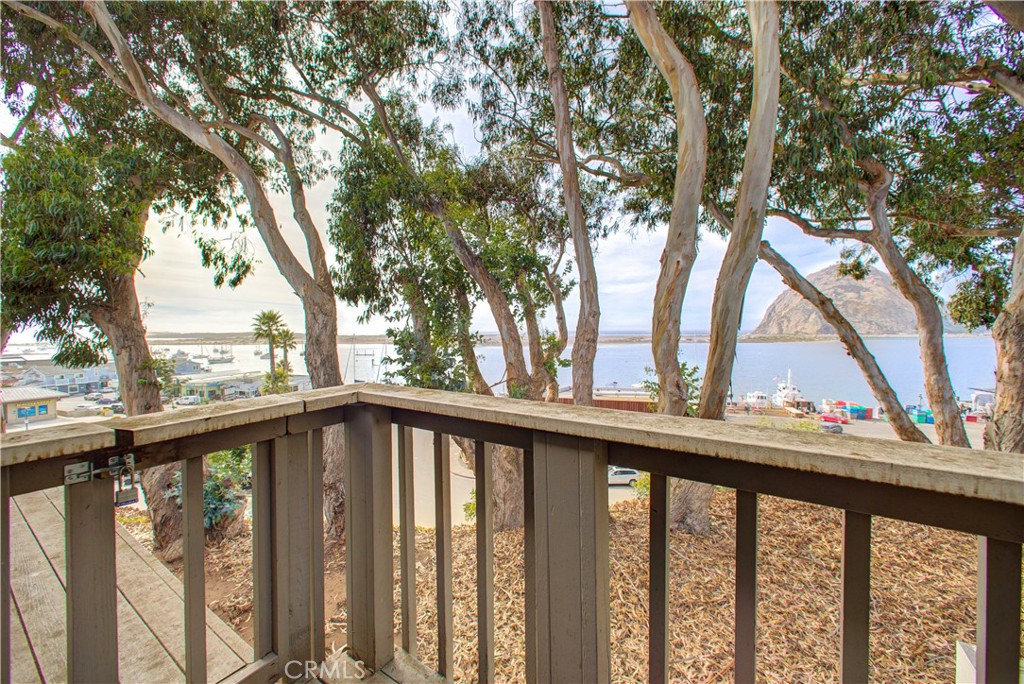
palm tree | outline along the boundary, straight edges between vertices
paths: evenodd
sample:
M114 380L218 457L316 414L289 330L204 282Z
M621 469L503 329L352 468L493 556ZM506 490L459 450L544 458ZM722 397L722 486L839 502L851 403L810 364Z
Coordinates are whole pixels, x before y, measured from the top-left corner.
M283 320L279 312L272 310L265 310L258 313L253 319L252 332L256 341L266 341L269 347L270 365L270 375L274 378L275 370L275 347L277 338L284 326Z
M291 371L291 367L288 361L288 351L296 348L296 343L294 334L287 326L282 326L278 333L276 340L277 346L282 350L283 358L282 366L289 374Z

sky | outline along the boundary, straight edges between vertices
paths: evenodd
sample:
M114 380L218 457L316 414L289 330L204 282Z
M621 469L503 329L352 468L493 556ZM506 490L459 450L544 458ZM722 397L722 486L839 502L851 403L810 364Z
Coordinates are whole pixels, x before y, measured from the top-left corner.
M146 229L154 254L142 263L136 282L149 332L236 332L249 330L253 316L262 309L277 309L292 330L303 331L302 305L274 265L256 231L236 232L232 239L243 239L257 262L253 273L236 289L214 287L212 272L203 268L189 228L182 230L165 217L152 216ZM650 232L625 224L594 246L602 317L601 332L650 332L654 290L666 234L665 227ZM702 238L683 307L682 324L683 331L706 331L709 327L714 286L727 243L722 237L706 234ZM840 246L804 236L799 229L781 219L770 218L764 236L805 275L837 262ZM754 329L771 302L786 288L779 276L765 263L756 264L745 299L741 330ZM449 127L449 134L468 156L479 150L471 119L465 111L433 112L428 105L423 113L427 119L438 115ZM326 238L327 208L335 182L329 177L307 191L308 205L333 263L335 254ZM339 302L339 330L341 334L383 334L388 326L381 318L359 323L360 309ZM306 264L305 249L286 195L271 196L283 232L296 255ZM473 321L476 330L488 334L497 328L484 302L479 303ZM578 296L574 293L565 301L567 321L572 332L578 313ZM16 121L0 106L0 127L11 132ZM317 143L328 151L337 147L337 138L325 133ZM13 344L32 342L35 333L26 331L12 337ZM553 317L542 322L553 329Z

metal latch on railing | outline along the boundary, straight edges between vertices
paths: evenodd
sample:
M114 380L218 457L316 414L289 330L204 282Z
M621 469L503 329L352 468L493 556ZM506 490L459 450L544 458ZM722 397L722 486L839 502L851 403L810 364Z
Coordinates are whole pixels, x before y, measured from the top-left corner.
M70 485L90 481L94 479L102 479L119 476L126 469L134 474L135 459L133 453L123 456L113 456L109 458L107 466L98 468L90 461L85 461L64 466L64 485Z

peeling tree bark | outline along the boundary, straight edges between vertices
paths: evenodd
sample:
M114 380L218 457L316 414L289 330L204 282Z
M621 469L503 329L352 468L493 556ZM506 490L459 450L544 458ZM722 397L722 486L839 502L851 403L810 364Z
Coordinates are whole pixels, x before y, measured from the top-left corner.
M1006 302L993 327L993 337L996 343L997 355L996 392L993 420L986 427L985 439L987 448L1008 452L1024 454L1024 230L1016 242L1012 270L1012 286Z
M652 351L660 388L658 410L662 414L681 416L686 412L689 389L683 381L678 360L682 306L697 251L698 215L705 175L707 155L707 129L700 89L692 66L661 25L652 2L640 1L628 4L630 21L644 47L668 84L676 111L677 149L677 164L667 237L656 286L652 324ZM696 534L710 533L709 506L714 489L708 484L673 479L670 517L674 527Z
M593 252L582 204L569 104L557 41L557 32L551 0L539 0L535 3L540 16L542 35L542 52L548 70L552 104L554 109L557 150L563 181L563 194L575 252L576 264L579 277L580 307L572 350L573 399L576 405L593 405L593 377L599 330L600 312L597 277L594 265Z
M676 111L677 149L677 165L667 237L656 287L652 325L652 351L660 388L658 412L673 415L685 415L688 390L684 385L679 369L678 358L682 306L696 254L699 209L707 160L707 129L699 86L691 64L682 54L659 22L653 3L641 1L629 4L630 22L648 53L668 84Z
M135 284L134 273L112 277L106 287L107 299L106 305L93 308L90 312L92 319L104 335L113 351L121 398L128 416L144 415L163 411L159 383L148 344ZM154 550L164 561L174 561L181 557L182 516L180 508L173 499L165 495L179 469L176 463L140 470L140 480L146 499L154 535ZM148 207L141 212L138 220L139 230L144 233L149 214ZM136 267L143 256L138 254Z
M116 277L110 284L108 305L95 308L90 312L95 323L106 337L113 351L122 403L128 416L143 415L163 411L159 383L153 367L153 362L145 335L133 274ZM165 495L179 469L176 463L141 470L139 474L151 519L154 536L154 552L163 559L170 562L181 558L182 513L175 500Z
M910 267L894 241L886 209L886 202L893 175L878 163L874 180L865 187L865 196L872 229L864 235L885 265L897 288L913 307L917 322L920 353L924 371L926 395L934 415L936 431L942 444L963 447L971 447L950 380L943 339L944 323L935 295Z
M780 81L779 26L778 8L775 2L749 0L746 4L752 38L753 68L753 95L743 169L734 215L733 227L715 288L712 311L709 349L697 417L724 420L745 294L757 257L765 219L767 193L774 154L774 144L777 125Z

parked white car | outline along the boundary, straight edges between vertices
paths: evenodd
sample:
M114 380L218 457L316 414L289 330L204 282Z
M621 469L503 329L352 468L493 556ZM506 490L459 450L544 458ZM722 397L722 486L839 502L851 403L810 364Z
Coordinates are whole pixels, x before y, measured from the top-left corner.
M118 391L115 388L111 387L104 387L99 390L101 394L114 394Z
M104 395L98 392L87 393L83 398L87 401L95 401L99 399Z
M608 472L608 479L609 485L624 485L631 486L635 484L640 475L639 471L629 468L610 466Z
M201 398L198 396L184 396L175 399L175 404L179 406L195 406L201 404Z

